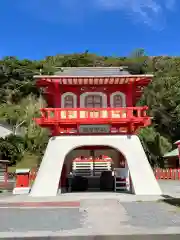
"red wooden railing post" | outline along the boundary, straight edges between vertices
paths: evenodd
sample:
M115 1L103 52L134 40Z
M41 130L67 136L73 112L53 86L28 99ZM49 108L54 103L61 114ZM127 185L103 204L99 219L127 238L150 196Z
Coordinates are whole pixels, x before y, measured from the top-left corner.
M116 128L118 130L113 133L121 133L120 129L123 127L127 129L127 133L132 134L136 133L139 127L147 126L150 124L150 120L146 115L147 107L124 107L120 108L77 108L73 109L57 108L41 108L41 117L36 119L35 118L36 123L43 127L48 127L53 130L54 126L53 125L59 126L59 130L61 128L63 129L65 124L67 127L67 129L73 128L77 128L77 124L110 124L112 128Z
M180 180L180 169L176 170L178 171L178 180Z
M180 168L176 169L163 169L158 168L154 169L154 174L157 180L159 179L166 180L180 180Z
M158 178L158 173L157 175L158 169L154 169L154 174L156 178L157 180Z
M176 170L173 169L172 172L173 170L173 180L176 180Z

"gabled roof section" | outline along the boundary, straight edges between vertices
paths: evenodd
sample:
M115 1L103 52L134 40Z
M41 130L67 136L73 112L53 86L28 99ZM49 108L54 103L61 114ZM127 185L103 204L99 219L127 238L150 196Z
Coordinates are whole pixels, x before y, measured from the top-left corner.
M5 122L4 124L0 123L0 138L4 138L12 134L13 133L13 129L11 128L12 127L7 124Z
M54 75L37 75L33 77L38 80L36 81L38 87L46 87L53 82L57 82L61 85L75 85L73 86L80 85L92 85L90 86L99 85L112 85L127 84L136 83L137 89L138 87L137 92L141 94L143 90L141 87L144 87L148 85L151 81L154 75L150 74L146 74L142 75L143 74L134 75L129 73L126 69L126 67L65 67L56 72Z
M73 77L79 76L79 77L81 76L86 77L86 76L90 77L90 76L94 77L103 76L115 76L126 75L130 75L130 73L124 68L126 67L64 67L59 71L55 72L55 75L58 76L75 76Z
M11 125L5 122L0 121L0 138L4 138L12 134L15 134L17 136L22 136L23 134L22 130L21 132L21 127L18 127L15 131L15 126L11 126Z
M178 158L179 154L178 148L176 149L175 149L167 153L162 157L166 158L171 157L176 157L177 156Z

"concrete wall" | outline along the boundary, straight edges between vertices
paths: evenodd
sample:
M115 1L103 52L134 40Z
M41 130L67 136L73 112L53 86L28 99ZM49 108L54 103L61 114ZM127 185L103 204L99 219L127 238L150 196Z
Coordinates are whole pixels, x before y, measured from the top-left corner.
M83 146L102 145L112 147L120 151L125 157L127 161L131 176L133 184L134 193L138 195L161 195L162 193L160 188L156 180L153 172L147 158L140 141L137 136L115 135L109 135L105 136L73 136L53 137L50 139L37 176L32 188L30 195L35 197L52 196L56 196L58 189L60 176L64 162L65 157L75 148Z

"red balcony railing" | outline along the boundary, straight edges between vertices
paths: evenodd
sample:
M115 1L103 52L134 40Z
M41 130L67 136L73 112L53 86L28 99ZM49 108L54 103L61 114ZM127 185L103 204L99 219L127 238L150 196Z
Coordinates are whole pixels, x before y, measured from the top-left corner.
M41 113L41 117L37 119L35 119L38 124L42 125L65 124L98 124L129 123L141 123L141 125L149 125L150 123L150 117L147 116L147 111L148 107L144 106L146 107L138 107L116 108L87 108L75 108L71 109L53 108L46 108L40 109Z

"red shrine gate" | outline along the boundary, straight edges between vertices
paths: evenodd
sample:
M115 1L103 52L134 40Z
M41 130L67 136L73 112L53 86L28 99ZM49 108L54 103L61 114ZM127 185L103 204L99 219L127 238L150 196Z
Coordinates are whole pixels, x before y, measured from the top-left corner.
M37 86L43 89L44 95L47 101L48 107L40 110L42 116L35 121L42 127L49 128L52 135L48 145L38 173L30 194L32 196L55 196L58 190L59 180L66 157L72 150L83 146L87 148L96 145L97 147L102 146L112 147L125 156L127 166L130 171L132 180L132 193L139 194L159 195L161 192L138 137L135 135L140 128L150 125L150 117L146 115L147 110L147 106L135 107L136 103L142 95L143 90L152 80L153 75L131 75L126 71L119 67L109 68L101 68L65 68L51 76L40 75L34 77L37 81ZM139 167L143 168L143 182L139 175Z
M41 109L41 118L36 120L40 126L50 128L53 136L69 134L83 134L83 131L80 131L79 126L85 124L92 124L92 118L93 120L93 124L98 124L100 133L103 132L101 125L110 123L110 129L109 133L116 132L122 134L126 133L133 134L140 128L150 124L150 118L146 115L147 107L133 107L141 96L144 88L151 81L152 77L151 75L143 76L121 75L123 76L109 77L90 77L48 76L37 76L38 80L37 85L44 89L44 94L47 100L48 105L54 107Z

